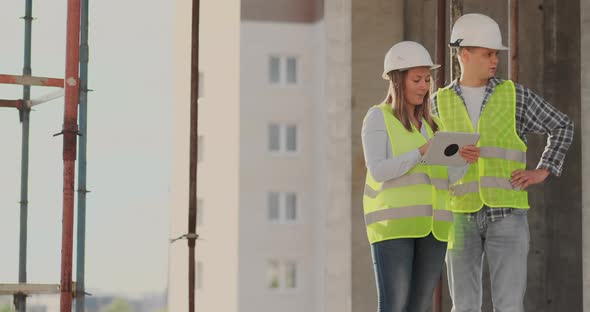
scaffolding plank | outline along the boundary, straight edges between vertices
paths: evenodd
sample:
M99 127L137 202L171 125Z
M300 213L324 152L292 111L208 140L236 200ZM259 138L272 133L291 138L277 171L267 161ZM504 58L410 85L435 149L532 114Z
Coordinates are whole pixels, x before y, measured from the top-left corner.
M22 108L22 100L8 100L0 99L0 107L7 107Z
M7 84L27 85L32 86L42 86L57 87L64 88L64 79L43 77L27 76L12 75L0 74L0 83Z
M46 294L60 294L60 284L24 284L20 283L18 284L0 284L0 295L6 295L23 294L30 295L37 294L35 295ZM75 283L72 284L75 286Z

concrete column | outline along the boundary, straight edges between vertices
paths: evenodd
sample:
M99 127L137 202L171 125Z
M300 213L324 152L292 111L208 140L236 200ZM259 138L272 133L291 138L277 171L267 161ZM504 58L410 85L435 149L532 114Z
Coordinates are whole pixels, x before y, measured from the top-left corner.
M562 177L549 179L544 185L533 189L542 200L536 210L543 215L544 221L543 252L545 264L544 273L541 277L545 279L545 288L544 295L530 293L526 296L543 306L535 311L580 311L583 303L582 284L582 187L581 128L581 113L580 68L581 64L580 45L580 1L567 1L545 0L543 4L544 20L543 25L545 38L543 50L544 57L543 61L544 83L542 96L570 117L575 125L575 136L566 158ZM543 145L529 145L529 150L540 154ZM530 254L534 258L540 255Z
M350 213L351 205L349 196L351 179L350 165L351 161L350 154L351 135L350 122L350 88L350 59L351 43L350 39L351 19L351 0L324 0L324 18L325 28L324 49L325 69L323 89L325 96L325 103L319 108L323 121L319 134L326 139L320 144L325 152L321 160L323 163L322 170L326 171L326 182L322 187L323 200L326 208L324 219L324 245L323 256L325 260L323 274L324 278L322 310L328 312L349 312L358 310L351 310L350 245Z
M388 84L381 77L383 69L383 61L385 54L392 45L404 39L404 0L352 0L352 97L351 101L352 123L352 146L350 151L352 155L352 187L351 191L352 209L350 214L352 234L351 248L352 256L352 311L375 311L377 301L373 268L364 222L362 203L362 197L366 171L365 167L360 134L363 119L369 107L380 103L385 97Z

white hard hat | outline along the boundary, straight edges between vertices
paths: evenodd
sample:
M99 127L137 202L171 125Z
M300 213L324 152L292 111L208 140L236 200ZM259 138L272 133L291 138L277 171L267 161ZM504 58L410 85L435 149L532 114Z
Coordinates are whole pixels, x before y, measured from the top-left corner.
M473 13L471 14L466 14L457 19L452 29L449 47L456 47L470 46L475 47L481 47L498 50L508 50L508 48L502 45L502 39L500 29L497 23L491 18L482 14Z
M415 67L428 67L432 70L441 66L433 63L429 53L421 44L411 41L403 41L392 46L385 56L383 78L387 80L389 79L387 75L390 71L397 70L404 70Z

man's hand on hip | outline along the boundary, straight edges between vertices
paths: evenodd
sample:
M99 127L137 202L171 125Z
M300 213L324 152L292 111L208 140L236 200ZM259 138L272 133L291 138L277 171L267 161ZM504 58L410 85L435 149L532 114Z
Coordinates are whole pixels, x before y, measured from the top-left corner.
M513 172L511 182L514 187L520 186L521 191L522 190L526 189L529 185L533 185L541 183L548 177L549 171L545 169L526 170L518 169Z

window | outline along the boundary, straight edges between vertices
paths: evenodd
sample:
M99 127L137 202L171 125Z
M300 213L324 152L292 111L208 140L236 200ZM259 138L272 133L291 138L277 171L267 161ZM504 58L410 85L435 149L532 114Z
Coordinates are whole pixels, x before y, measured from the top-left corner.
M274 55L269 57L269 80L270 84L275 85L294 85L298 83L298 59L293 56L278 56Z
M269 151L274 152L281 152L292 153L297 152L298 148L297 129L297 125L291 124L285 124L271 123L268 127L268 147Z
M294 261L280 261L276 259L268 260L267 275L267 288L272 290L287 289L295 289L299 287L298 274L298 264Z
M286 60L286 64L287 64L286 68L287 82L289 84L293 84L297 83L297 62L296 58L292 57L288 57Z
M284 193L271 191L267 193L267 204L268 220L272 223L292 223L296 222L298 217L297 208L297 193L292 192L288 192Z
M289 261L285 263L285 287L291 289L297 288L297 265L294 261Z
M280 206L279 208L280 194L276 192L269 192L268 195L268 203L267 201L268 209L268 217L269 221L274 222L278 222L280 217L279 214Z
M286 128L286 139L285 137L286 143L286 150L290 152L295 152L297 149L297 130L295 125L287 125Z
M267 287L270 289L276 289L280 288L280 265L278 261L276 260L271 260L268 262L267 275Z
M196 276L195 287L198 289L202 289L203 287L203 264L201 261L197 261L196 270Z
M285 196L285 219L288 221L292 222L296 221L297 217L297 194L295 193L286 193Z
M203 223L203 200L201 199L197 199L197 226L201 226Z
M203 72L199 72L198 79L198 97L199 99L203 97L204 95L204 74Z
M204 140L203 136L198 136L198 140L197 144L198 148L197 155L197 162L201 162L203 161L204 153L203 149L204 147Z
M271 56L269 62L269 82L272 84L279 84L281 80L280 77L280 64L281 60L280 58L275 56Z
M280 140L280 125L276 124L270 124L268 129L269 135L268 140L269 138L268 146L269 150L275 152L276 152L280 151L281 147Z

